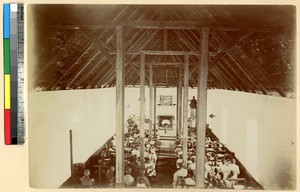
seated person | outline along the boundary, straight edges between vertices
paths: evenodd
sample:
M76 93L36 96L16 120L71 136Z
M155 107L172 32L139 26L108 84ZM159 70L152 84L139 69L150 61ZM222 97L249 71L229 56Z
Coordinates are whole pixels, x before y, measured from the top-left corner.
M132 144L133 143L134 143L135 138L131 136L128 138L128 143Z
M144 169L140 169L139 171L139 175L136 180L136 187L141 188L149 188L151 187L150 183L148 179L145 175L145 171Z
M210 160L209 162L207 156L205 156L205 165L204 163L205 169L205 178L209 177L208 176L208 174L211 174L212 170L211 164Z
M135 180L134 179L131 175L131 169L128 165L125 169L124 183L125 187L128 187L133 186Z
M155 164L157 160L157 154L156 156L155 148L151 147L150 149L150 153L148 154L148 158L154 162Z
M188 170L192 170L194 174L196 169L195 158L190 159L192 160L192 163L189 165Z
M84 169L84 176L80 178L81 184L83 187L87 187L88 188L92 187L95 183L94 179L90 178L90 170L86 169L85 171Z
M178 167L179 167L177 171L174 173L173 178L173 188L182 188L184 184L184 179L187 175L187 170L184 168L182 163L178 163Z
M175 146L180 144L181 143L179 139L175 139Z
M231 183L227 180L224 178L224 174L223 172L219 172L219 175L218 188L223 189L227 189L231 188Z
M181 168L180 165L181 164L183 163L183 159L181 158L183 158L181 154L180 153L179 157L176 162L176 168L179 169Z
M224 177L226 179L230 171L229 168L229 166L225 158L226 157L223 157L221 163L219 164L219 168L222 173L223 171Z
M156 165L153 160L152 160L148 158L144 158L146 159L145 168L147 177L151 180L153 180L154 179L156 175L156 171L155 167Z
M195 171L189 170L188 171L187 178L185 178L185 187L188 188L194 188L195 187L194 172Z
M149 141L145 142L145 150L150 151L151 145Z
M137 156L135 155L133 155L130 163L130 167L132 171L131 174L134 178L136 181L137 176L138 177L140 166L140 164L137 160Z
M139 132L138 134L137 132L133 134L133 138L137 139L139 136Z
M193 163L192 160L192 159L191 155L188 155L187 160L187 167L189 167L189 165Z
M208 184L208 188L218 188L218 180L214 175L208 174L207 180L209 183Z
M140 153L139 146L137 145L135 145L133 150L131 151L131 155L133 156L136 155L134 156L140 157Z
M107 169L106 174L106 179L108 186L113 187L115 184L115 167L113 166L111 166Z
M231 162L229 165L229 171L233 172L232 173L230 177L230 178L237 179L238 175L240 174L240 170L238 165L236 165L236 159L234 158L232 158L230 162Z
M108 153L109 152L110 153L114 153L115 152L115 148L112 143L109 145Z
M154 136L157 140L158 142L160 138L160 133L159 135L158 130L157 128L155 132L154 131Z
M193 145L192 141L191 141L187 143L187 146L188 150L191 149L193 149Z
M183 155L183 151L182 148L176 148L175 151L177 154L178 158Z
M116 138L115 140L116 135L114 135L111 141L111 143L115 148L116 144Z
M230 164L229 165L229 173L227 178L230 179L231 184L232 188L236 183L236 180L239 174L240 174L240 170L238 165L236 165L236 161L233 157L230 162L232 163Z

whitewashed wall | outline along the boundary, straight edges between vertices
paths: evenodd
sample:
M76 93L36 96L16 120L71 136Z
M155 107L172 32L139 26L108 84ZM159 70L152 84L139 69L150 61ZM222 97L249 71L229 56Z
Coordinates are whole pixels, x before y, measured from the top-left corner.
M70 176L69 137L69 130L73 129L74 157L74 163L83 162L102 145L110 137L115 133L115 89L57 91L53 92L29 92L29 125L28 129L29 145L30 186L37 188L57 188ZM294 178L296 174L296 100L284 98L220 90L208 90L207 122L215 133L228 148L235 152L237 157L254 177L267 189L282 189L286 187L293 187ZM132 114L139 114L139 88L128 88L125 94L125 119ZM159 102L159 95L173 95L174 102L176 102L176 89L157 89L157 102ZM196 89L189 89L189 100L193 96L197 96ZM216 118L208 118L209 114L214 114ZM148 105L149 99L145 98ZM146 113L148 117L148 107Z

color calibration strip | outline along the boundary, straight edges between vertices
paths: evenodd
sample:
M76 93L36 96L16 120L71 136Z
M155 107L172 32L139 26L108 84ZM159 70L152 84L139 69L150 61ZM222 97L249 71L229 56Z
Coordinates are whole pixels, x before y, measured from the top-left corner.
M24 23L23 4L4 4L3 6L4 18L3 16L4 22L4 72L4 105L5 109L4 114L4 120L5 144L10 145L23 144L25 139L24 130L24 62Z

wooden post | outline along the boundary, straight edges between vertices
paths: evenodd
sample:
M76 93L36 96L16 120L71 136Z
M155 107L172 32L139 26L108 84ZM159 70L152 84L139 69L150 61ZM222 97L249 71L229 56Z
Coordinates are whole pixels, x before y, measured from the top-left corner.
M117 39L117 47L116 68L116 187L118 188L122 188L123 186L124 170L124 64L124 58L122 32L122 27L116 27Z
M179 68L179 72L178 89L177 93L178 103L177 101L178 109L178 128L177 126L178 132L178 138L181 139L182 139L182 70L183 69Z
M98 185L101 185L101 179L102 181L101 175L101 171L102 165L94 165L92 166L98 169Z
M157 99L156 101L157 97L156 99L157 91L156 87L157 89L156 85L156 77L155 73L156 75L156 71L154 68L154 79L153 77L154 81L154 120L153 124L155 125L153 125L155 134L156 132L156 122L157 120L156 113Z
M144 145L145 127L145 53L142 52L141 54L140 73L140 165L143 170L144 168Z
M149 126L149 133L150 141L152 140L152 136L153 122L154 122L153 117L153 106L154 108L153 103L153 66L151 65L149 65L149 121L150 119Z
M189 55L185 55L184 75L184 83L183 102L183 163L186 168L187 168L187 145L188 127L188 94L189 76Z
M69 130L70 145L70 161L71 175L72 179L74 175L73 166L73 145L72 134L72 130Z
M198 70L198 91L197 96L198 102L196 116L196 140L197 145L196 148L196 183L195 188L204 188L204 183L205 179L204 175L205 153L205 147L206 125L206 119L207 97L207 88L208 66L208 46L209 32L209 28L202 28L200 34L200 50Z
M178 139L179 137L179 77L178 77L177 88L177 96L176 111L176 135ZM179 76L179 67L178 69L178 76Z

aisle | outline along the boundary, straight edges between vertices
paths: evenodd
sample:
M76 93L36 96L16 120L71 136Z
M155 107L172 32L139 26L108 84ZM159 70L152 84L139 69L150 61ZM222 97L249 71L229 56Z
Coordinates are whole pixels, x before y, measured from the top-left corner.
M161 136L160 141L160 147L157 154L158 154L157 167L157 175L156 182L152 184L154 188L172 188L172 185L173 175L176 169L175 167L177 156L175 152L175 147L174 142L176 137L172 136L170 136L164 135L166 136Z

